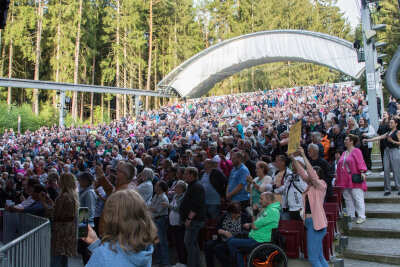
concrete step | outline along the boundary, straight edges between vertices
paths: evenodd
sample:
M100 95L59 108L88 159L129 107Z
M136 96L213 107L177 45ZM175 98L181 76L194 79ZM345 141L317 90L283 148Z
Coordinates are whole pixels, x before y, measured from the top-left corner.
M349 244L346 251L344 253L344 257L353 259L362 260L379 263L388 264L400 265L400 254L399 245L400 239L392 238L377 238L355 237L351 237L349 240Z
M346 234L350 236L368 237L373 238L400 238L400 224L400 219L382 219L369 218L362 224L352 223L352 229L348 230Z
M372 161L372 165L375 166L382 166L382 162L379 158L378 160L370 160Z
M372 165L371 170L373 172L378 172L383 171L383 169L381 165L380 166Z
M371 262L359 260L347 258L344 258L344 267L395 267L399 265L385 264L380 263L379 265L375 262Z
M397 192L392 192L392 194L388 196L384 196L384 193L380 191L368 191L364 193L364 197L365 203L400 203L400 195L397 194Z
M381 155L379 154L372 154L371 157L372 162L373 161L377 160L381 160Z
M377 181L369 181L367 176L367 183L368 191L384 191L383 182ZM391 182L392 191L396 191L395 184L393 180Z
M400 203L383 203L379 204L375 203L367 203L365 204L366 216L368 218L400 218ZM400 245L400 241L399 239L399 243Z
M382 181L383 183L384 177L383 173L381 176L381 172L371 172L371 174L367 176L367 180L368 182L377 181ZM391 172L391 177L393 177L393 175Z

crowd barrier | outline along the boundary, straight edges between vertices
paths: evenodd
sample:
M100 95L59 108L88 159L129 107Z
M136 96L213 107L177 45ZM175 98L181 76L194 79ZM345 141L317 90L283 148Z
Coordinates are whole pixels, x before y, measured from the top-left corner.
M18 267L22 266L27 267L50 267L50 261L51 226L48 219L24 213L12 213L8 212L3 209L0 209L0 223L2 224L0 228L0 238L1 242L0 251L0 267Z

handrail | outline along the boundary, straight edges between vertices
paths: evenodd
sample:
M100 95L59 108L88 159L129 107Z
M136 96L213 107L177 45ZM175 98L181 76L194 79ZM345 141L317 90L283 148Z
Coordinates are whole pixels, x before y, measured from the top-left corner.
M50 267L51 235L51 226L50 221L46 218L41 217L25 213L11 213L1 208L2 214L2 241L4 244L0 249L0 267L38 266L43 267Z
M50 224L50 222L49 220L45 220L47 221L45 222L39 226L38 226L31 230L26 233L23 234L19 237L9 242L1 247L0 248L0 253L18 243L26 239L31 235L45 227L49 224ZM42 218L37 216L32 215L30 215L35 217ZM31 214L27 214L29 215Z

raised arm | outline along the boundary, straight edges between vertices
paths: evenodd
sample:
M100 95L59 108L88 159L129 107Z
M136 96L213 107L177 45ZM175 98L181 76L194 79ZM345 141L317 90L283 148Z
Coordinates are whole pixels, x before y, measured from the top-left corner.
M102 186L107 196L109 196L113 193L114 189L114 187L105 176L103 170L98 166L96 166L95 169L97 178L97 182L99 186Z
M308 174L307 173L304 169L294 158L293 154L291 154L288 156L292 163L295 168L303 181L308 182L309 180ZM309 163L306 157L305 156L303 157L304 153L304 149L300 146L298 152L303 158L305 157L305 161L307 161Z
M304 150L301 148L299 148L299 150L304 161L305 161L305 165L308 176L309 182L311 181L311 182L316 189L321 190L326 190L327 185L326 184L323 180L320 180L316 172L313 168L313 167L305 155ZM302 178L304 181L303 177Z
M387 135L385 134L380 136L379 136L369 139L365 139L362 141L366 143L367 142L369 142L378 141L386 138Z

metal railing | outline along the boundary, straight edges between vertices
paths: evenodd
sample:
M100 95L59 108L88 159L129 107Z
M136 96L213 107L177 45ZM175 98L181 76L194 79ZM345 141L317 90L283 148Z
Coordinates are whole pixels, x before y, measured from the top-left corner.
M2 224L0 237L2 244L0 248L0 267L50 267L51 225L48 219L28 214L20 213L10 213L1 209L0 212L2 217L0 221Z

